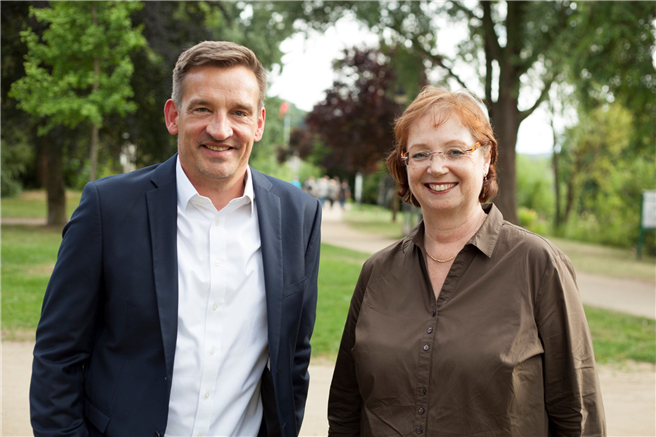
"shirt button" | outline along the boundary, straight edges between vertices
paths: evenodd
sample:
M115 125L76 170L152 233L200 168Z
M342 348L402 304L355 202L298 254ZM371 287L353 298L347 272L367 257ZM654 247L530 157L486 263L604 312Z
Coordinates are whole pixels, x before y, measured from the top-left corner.
M218 308L218 304L214 303L212 306L212 308L215 312Z
M215 220L215 226L220 226L220 220Z
M418 411L419 414L422 415L425 413L425 409L423 408L419 408Z
M209 398L210 394L209 393L205 393L204 398L207 399Z
M423 348L424 351L428 351L430 348L430 346L428 345L424 345Z
M433 332L433 328L431 327L430 326L427 330L427 333L430 334Z
M424 388L420 388L422 389L419 389L419 394L422 395L426 395L427 392L426 391Z
M217 267L220 266L221 263L218 259L217 261L216 259L215 264Z
M214 355L215 351L215 349L213 348L211 349L209 350L211 351L209 351L211 355Z
M416 434L418 434L418 435L423 433L423 428L419 427L418 426L415 430Z
M433 310L432 315L434 318L436 315L436 310Z

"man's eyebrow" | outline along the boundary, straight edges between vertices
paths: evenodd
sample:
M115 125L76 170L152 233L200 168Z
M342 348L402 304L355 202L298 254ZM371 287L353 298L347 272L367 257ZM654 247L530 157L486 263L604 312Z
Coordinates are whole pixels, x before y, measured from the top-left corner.
M210 102L204 99L194 99L190 101L189 100L188 106L206 106L210 105Z
M237 110L241 110L252 113L253 111L254 113L254 108L252 105L245 103L236 103L233 107L233 109Z

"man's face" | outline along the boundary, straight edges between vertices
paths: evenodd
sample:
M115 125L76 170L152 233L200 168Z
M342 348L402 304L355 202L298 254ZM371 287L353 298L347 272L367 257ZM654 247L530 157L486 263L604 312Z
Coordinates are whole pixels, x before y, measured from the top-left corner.
M167 101L165 108L167 128L171 134L178 135L178 152L181 165L187 176L197 190L210 190L229 186L243 179L254 142L259 141L262 137L265 120L265 108L258 109L259 95L258 83L253 72L242 66L227 68L205 66L192 68L184 78L182 98L178 108L172 100Z

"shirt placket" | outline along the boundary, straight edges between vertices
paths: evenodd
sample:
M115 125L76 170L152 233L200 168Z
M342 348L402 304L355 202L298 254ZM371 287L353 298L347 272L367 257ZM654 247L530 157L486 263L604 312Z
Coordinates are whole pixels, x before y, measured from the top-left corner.
M208 436L211 428L214 399L217 394L216 382L220 368L221 356L221 340L224 327L222 322L225 305L226 283L223 265L225 259L227 234L225 227L225 211L214 213L211 220L208 234L209 240L210 291L206 305L205 332L203 344L204 350L204 359L199 396L198 407L192 436Z
M414 431L416 435L423 435L427 427L429 395L431 395L430 386L431 369L432 365L434 348L434 336L437 320L437 314L436 303L434 302L432 307L422 329L418 362L418 367L415 400L415 410Z

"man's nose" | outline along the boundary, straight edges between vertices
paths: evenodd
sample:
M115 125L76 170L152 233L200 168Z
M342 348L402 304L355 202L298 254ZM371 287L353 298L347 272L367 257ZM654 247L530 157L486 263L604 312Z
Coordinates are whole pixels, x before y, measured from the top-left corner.
M228 138L232 136L232 130L229 118L228 118L227 114L221 113L215 113L211 118L206 128L207 133L217 140L223 140Z

